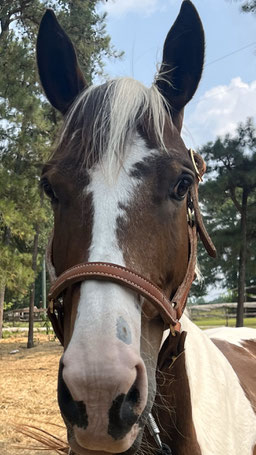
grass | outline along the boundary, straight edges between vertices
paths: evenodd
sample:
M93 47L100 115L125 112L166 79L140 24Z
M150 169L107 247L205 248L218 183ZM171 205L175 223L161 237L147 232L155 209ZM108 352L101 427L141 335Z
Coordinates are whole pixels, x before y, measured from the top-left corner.
M3 339L16 338L22 337L26 337L27 339L28 333L28 332L24 330L25 331L9 331L4 330L2 336ZM52 329L50 330L49 331L47 335L45 331L45 333L49 341L55 340L56 338L56 337ZM38 337L41 332L34 330L34 339L38 338Z
M226 325L226 322L224 318L212 317L206 317L202 318L194 318L192 319L195 324L201 328L217 327ZM245 318L244 321L244 325L245 327L256 328L256 318ZM235 327L236 325L236 319L234 318L229 318L228 321L228 327Z
M7 330L3 331L2 336L3 339L6 339L19 334L20 336L20 332L14 332L6 331Z
M193 310L193 306L190 309L190 316L193 322L198 326L203 329L214 327L226 326L231 327L236 327L236 319L234 314L230 314L227 321L223 308L215 308L207 311L207 312L200 310ZM251 328L256 328L256 317L244 317L244 326Z
M21 328L26 327L24 328L28 327L28 321L16 321L15 320L14 325L12 321L6 321L3 323L3 327L7 328L10 327L19 327ZM44 327L45 321L40 322L38 321L33 323L35 328L41 327Z
M3 337L4 339L12 337L27 336L28 330L28 322L22 321L15 321L14 323L9 321L7 322L5 321L3 325ZM50 338L54 337L54 333L51 324L49 320L45 321L40 321L34 322L34 332L36 336L39 332L43 332L39 329L44 329L46 333Z

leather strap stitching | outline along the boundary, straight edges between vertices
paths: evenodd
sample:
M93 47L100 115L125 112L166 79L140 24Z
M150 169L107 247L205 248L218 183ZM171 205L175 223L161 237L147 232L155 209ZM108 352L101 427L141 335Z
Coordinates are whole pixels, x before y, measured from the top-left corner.
M108 268L112 268L131 275L143 281L157 291L161 293L165 299L167 299L162 293L162 289L154 284L149 280L135 272L126 268L112 263L96 262L85 263L79 264L70 268L61 274L56 280L50 290L49 295L49 299L53 299L55 294L55 288L59 288L63 284L65 283L66 279L71 279L76 277L81 277L85 274L94 274L92 273L100 274L100 273L104 274L104 272L92 271L81 273L73 274L73 271L81 269L86 268L97 266ZM120 278L118 275L113 275L113 277ZM59 277L61 279L58 283ZM106 276L108 272L105 272ZM72 275L69 274L72 272ZM131 283L132 285L132 280Z
M148 280L133 272L125 268L115 265L104 263L85 263L68 270L70 272L79 269L102 266L109 269L113 268L120 271L135 277L144 282L156 292L155 295L151 290L128 278L108 272L96 270L91 271L86 269L84 272L73 274L67 277L63 274L59 283L55 282L49 293L49 299L56 301L60 294L69 286L89 277L93 277L95 279L102 277L112 279L120 284L125 283L134 290L138 291L145 297L150 299L151 303L155 305L160 311L165 322L175 324L177 323L177 311L172 307L170 302L160 289ZM160 293L160 296L156 295Z
M187 270L183 281L177 290L171 302L164 294L163 290L146 278L131 270L116 264L100 262L85 263L76 265L65 271L57 278L51 258L52 252L52 242L53 234L51 235L46 254L47 266L52 284L48 297L53 303L58 316L54 313L48 312L56 333L63 345L63 330L61 318L63 315L63 307L59 308L55 304L62 292L71 285L88 278L95 279L109 279L120 284L123 284L139 293L150 300L153 305L158 309L165 322L167 322L174 326L183 313L190 288L193 281L196 261L197 239L197 229L206 249L211 256L215 256L216 251L204 226L198 203L198 181L205 171L205 163L200 171L192 158L192 151L190 151L192 161L194 164L197 177L197 181L191 189L191 198L194 209L196 221L196 226L188 225L190 249L190 255ZM100 267L110 270L110 272L96 269ZM96 270L90 270L93 266ZM59 330L56 330L57 326Z

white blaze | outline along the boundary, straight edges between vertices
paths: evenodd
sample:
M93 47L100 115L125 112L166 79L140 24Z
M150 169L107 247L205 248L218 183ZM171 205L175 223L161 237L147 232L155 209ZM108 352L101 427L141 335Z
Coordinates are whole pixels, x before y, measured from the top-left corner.
M141 321L137 295L128 289L114 283L91 280L81 284L77 315L72 337L66 353L71 350L76 353L81 361L96 362L97 353L101 353L104 343L108 343L111 338L113 344L118 342L116 335L116 322L119 317L125 319L131 330L131 348L140 355L140 327ZM104 174L104 164L98 164L91 172L89 185L86 189L87 194L92 193L93 216L92 239L89 254L88 262L98 261L111 262L125 267L124 257L117 238L117 217L125 217L126 213L121 207L131 204L140 184L139 180L131 177L130 173L135 163L142 161L145 157L149 156L156 151L150 151L146 146L144 140L136 134L132 144L128 145L130 149L127 153L119 173L114 182L109 182Z
M89 280L81 284L76 320L72 337L63 357L63 378L75 400L85 402L89 424L86 431L76 429L77 442L82 446L99 450L109 444L109 452L112 443L116 444L108 433L109 418L108 413L114 399L121 394L127 394L135 382L140 392L140 399L138 412L142 412L147 400L147 377L144 363L140 355L141 320L137 294L126 288L117 284L106 281ZM130 172L134 164L142 160L150 153L143 140L137 136L114 183L109 183L106 179L101 165L96 166L91 172L90 183L86 191L92 194L93 215L92 238L88 261L103 261L125 266L124 257L117 238L117 218L126 216L122 206L128 206L132 201L140 182L130 176ZM135 424L125 439L124 446L118 446L118 451L124 451L129 448L137 436L138 428ZM95 438L96 434L101 435L96 442ZM126 340L124 333L129 334Z

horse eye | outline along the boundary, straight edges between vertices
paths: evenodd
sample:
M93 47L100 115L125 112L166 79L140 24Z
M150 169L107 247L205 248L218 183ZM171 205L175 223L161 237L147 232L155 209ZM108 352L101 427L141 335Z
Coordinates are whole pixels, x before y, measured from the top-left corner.
M186 175L181 178L175 188L174 194L177 199L179 200L183 200L185 197L189 189L193 182L193 180L192 176Z
M51 200L51 202L58 202L58 199L55 193L48 180L46 179L42 179L41 181L41 185L47 197L49 197Z

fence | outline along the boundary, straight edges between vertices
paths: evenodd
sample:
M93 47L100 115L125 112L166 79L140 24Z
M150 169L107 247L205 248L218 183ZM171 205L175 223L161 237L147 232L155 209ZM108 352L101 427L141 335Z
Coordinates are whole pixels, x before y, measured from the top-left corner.
M4 312L4 321L7 322L14 322L12 323L19 322L28 322L29 320L29 308L20 308L22 309L17 309ZM45 319L47 310L43 308L38 309L36 306L34 309L34 321L37 322L43 321Z
M191 319L195 321L201 319L207 318L211 319L221 318L225 320L226 326L228 326L230 318L236 318L236 313L237 303L221 303L217 304L190 305L188 308ZM4 322L29 322L29 308L23 308L19 309L7 311L4 312ZM244 317L256 317L256 302L246 302L244 305ZM38 309L36 306L34 309L34 321L39 322L45 320L47 310L42 308Z
M237 303L227 303L223 302L225 303L213 304L193 305L189 306L189 311L191 319L195 321L201 319L207 318L208 319L213 319L224 318L227 327L229 324L229 318L236 318L236 313ZM256 302L244 302L244 317L248 318L249 317L256 317Z

